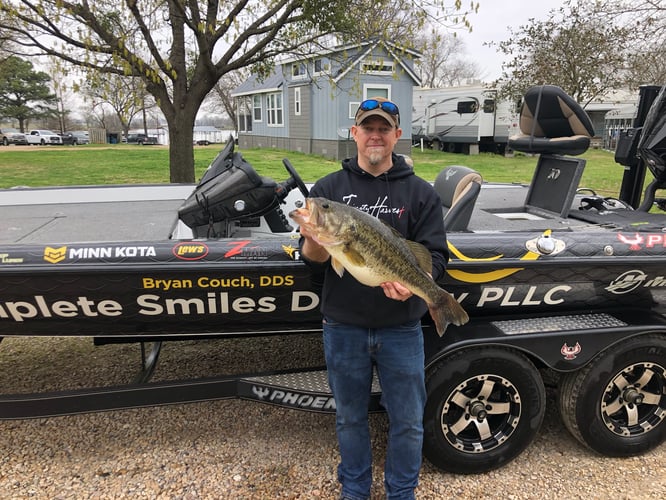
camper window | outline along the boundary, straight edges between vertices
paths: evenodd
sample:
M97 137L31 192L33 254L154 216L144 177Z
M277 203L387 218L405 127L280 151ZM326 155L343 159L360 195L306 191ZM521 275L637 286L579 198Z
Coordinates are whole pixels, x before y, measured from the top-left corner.
M457 104L457 112L460 114L476 113L478 110L478 101L459 101Z
M486 113L494 113L495 111L495 101L492 99L485 99L484 101L483 108L483 112Z

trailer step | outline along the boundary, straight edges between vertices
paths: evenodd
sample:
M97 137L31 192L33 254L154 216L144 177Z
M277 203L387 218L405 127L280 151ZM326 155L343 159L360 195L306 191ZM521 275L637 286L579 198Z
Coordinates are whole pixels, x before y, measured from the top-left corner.
M330 389L326 370L317 370L285 373L250 377L239 380L238 394L240 398L251 400L302 410L320 412L335 412L335 402ZM381 388L375 371L371 388L371 400L369 409L371 412L382 411L380 404Z
M292 372L278 374L257 376L245 378L243 381L254 382L261 384L287 387L302 391L311 392L331 393L326 370L312 371ZM372 387L372 392L380 392L381 390L376 372L374 373Z
M494 321L490 323L507 335L571 331L605 328L614 328L628 326L628 324L607 313L597 313L593 314L568 315L510 320Z

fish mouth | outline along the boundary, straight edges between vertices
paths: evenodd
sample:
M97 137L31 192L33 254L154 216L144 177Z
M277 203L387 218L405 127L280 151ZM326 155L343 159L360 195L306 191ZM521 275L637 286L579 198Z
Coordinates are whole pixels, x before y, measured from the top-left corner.
M309 215L309 221L316 224L318 221L318 205L313 198L305 198L305 209Z
M289 216L300 224L306 224L315 223L317 219L317 206L315 202L310 198L305 198L305 206L295 209L289 213Z

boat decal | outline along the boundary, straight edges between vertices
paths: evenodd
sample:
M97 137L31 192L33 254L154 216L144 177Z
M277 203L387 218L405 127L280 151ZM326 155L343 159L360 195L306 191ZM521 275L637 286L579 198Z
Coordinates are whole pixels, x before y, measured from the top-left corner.
M94 260L108 262L116 261L121 262L127 259L134 259L141 258L156 257L156 247L152 245L135 246L113 245L108 246L64 246L55 248L48 246L44 248L43 258L47 262L54 264L59 263L66 259L69 261L75 261Z
M475 273L454 269L447 269L446 272L455 279L462 282L473 283L486 283L496 281L505 278L523 270L525 268L506 268L487 272ZM448 242L449 249L459 259L466 262L488 262L495 261L502 258L502 254L496 256L484 258L473 258L466 256L452 244ZM540 255L529 250L520 258L519 261L534 261L538 259Z
M297 248L295 248L291 245L282 245L283 250L290 258L294 260L298 260L298 257L299 253Z
M66 258L66 254L67 248L66 246L55 248L47 246L44 250L44 261L54 264L58 263L62 261Z
M264 245L258 245L256 241L251 240L230 241L226 244L230 248L224 255L224 259L231 260L268 260L271 256L273 251ZM249 245L254 242L256 244Z
M635 251L641 249L640 245L644 240L642 236L638 233L635 233L633 237L628 237L622 234L623 233L618 233L618 240L623 243L630 245L629 249Z
M0 253L0 264L21 264L25 261L23 257L13 257L8 253Z
M639 251L645 248L655 248L666 247L666 234L656 233L641 234L637 233L630 237L627 236L619 232L617 236L620 242L630 245L628 250Z
M560 352L564 357L565 360L570 361L576 359L577 355L582 351L582 347L578 342L572 347L565 342L562 347Z
M448 240L448 247L452 254L456 256L459 259L465 261L472 261L476 262L483 261L494 261L499 259L503 257L503 254L498 254L500 255L490 257L482 258L471 258L466 256L459 250Z
M208 255L209 251L209 247L203 242L180 242L173 247L172 252L174 256L180 260L193 261L202 259Z
M639 288L661 288L666 287L666 277L662 275L656 276L651 279L649 277L646 273L638 269L634 269L626 271L614 279L610 283L605 289L609 292L618 295L629 293Z

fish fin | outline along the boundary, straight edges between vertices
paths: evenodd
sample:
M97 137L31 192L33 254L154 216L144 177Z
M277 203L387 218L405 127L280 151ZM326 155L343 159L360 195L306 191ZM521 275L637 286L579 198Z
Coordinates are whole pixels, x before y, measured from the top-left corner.
M381 220L382 223L397 237L404 240L416 258L419 265L423 270L429 274L432 274L432 254L425 246L417 242L405 238L397 229L390 225L387 221Z
M423 245L419 243L410 240L406 240L407 243L410 249L416 258L419 265L427 274L432 274L432 253Z
M344 246L343 251L345 255L349 262L355 265L360 267L365 266L365 259L359 252L348 245Z
M440 290L443 292L438 295L436 303L428 304L429 312L435 323L437 332L440 337L444 334L449 324L453 324L459 326L468 322L469 318L467 313L453 296L444 290Z
M331 258L331 264L335 272L337 273L339 277L342 277L344 273L345 269L341 262L334 258Z

